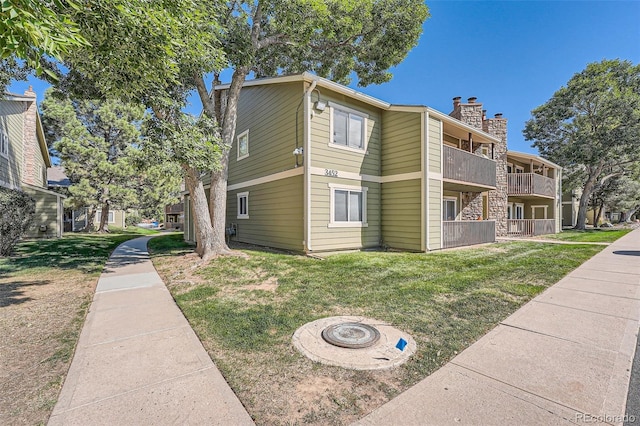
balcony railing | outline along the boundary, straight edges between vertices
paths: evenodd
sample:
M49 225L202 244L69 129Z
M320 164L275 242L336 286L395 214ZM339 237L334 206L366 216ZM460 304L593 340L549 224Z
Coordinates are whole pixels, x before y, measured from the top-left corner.
M508 195L535 195L548 197L552 198L555 197L555 191L556 187L554 179L533 173L508 173Z
M182 203L177 203L179 204L169 205L165 206L165 213L168 214L176 214L183 213L184 209L184 204Z
M467 182L483 186L496 187L496 161L445 145L443 145L443 178L463 182Z
M510 236L534 236L539 235L552 234L556 232L556 223L555 219L509 219L507 222L507 234Z
M443 221L443 248L451 248L486 243L495 242L496 231L495 230L495 221L491 220L483 220L479 221Z

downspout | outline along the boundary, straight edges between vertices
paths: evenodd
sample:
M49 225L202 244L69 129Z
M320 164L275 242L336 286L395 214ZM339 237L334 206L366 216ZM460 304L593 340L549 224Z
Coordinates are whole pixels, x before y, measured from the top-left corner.
M308 252L312 251L311 236L311 177L310 173L311 161L310 150L311 142L311 120L310 111L311 107L310 102L310 97L317 84L317 80L313 80L310 86L304 93L304 132L303 151L304 181L304 195L305 203L304 207L305 217L304 233L305 241L305 250Z
M422 198L421 214L421 218L424 228L421 233L421 250L426 252L430 251L429 232L429 213L430 207L429 205L430 199L429 195L430 191L429 186L430 186L428 165L429 153L428 120L428 112L423 110L421 114L421 125L422 177L421 200Z

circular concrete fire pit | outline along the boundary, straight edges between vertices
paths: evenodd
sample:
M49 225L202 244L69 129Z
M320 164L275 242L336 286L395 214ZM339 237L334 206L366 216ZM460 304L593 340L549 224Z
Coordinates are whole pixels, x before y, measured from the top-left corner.
M321 319L305 324L294 333L292 340L293 345L304 355L316 362L352 369L365 370L386 369L395 367L405 362L416 351L416 344L411 336L385 323L371 318L350 316L339 316Z

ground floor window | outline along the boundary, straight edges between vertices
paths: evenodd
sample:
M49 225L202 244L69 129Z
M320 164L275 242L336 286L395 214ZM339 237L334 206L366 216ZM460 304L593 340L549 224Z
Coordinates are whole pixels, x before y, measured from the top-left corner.
M237 193L237 219L249 219L248 206L248 201L249 193L247 192Z
M113 211L109 211L108 214L108 218L107 222L110 223L115 223L115 216ZM96 220L97 222L101 222L101 219L102 213L100 210L96 212Z
M331 194L331 199L330 206L331 212L330 225L337 226L366 226L366 205L367 187L357 187L335 186L329 183Z
M448 221L452 221L456 219L457 213L457 198L443 198L443 220Z

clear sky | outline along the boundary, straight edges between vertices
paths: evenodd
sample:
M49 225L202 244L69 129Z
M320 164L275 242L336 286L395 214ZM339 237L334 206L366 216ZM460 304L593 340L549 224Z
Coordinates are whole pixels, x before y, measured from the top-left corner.
M617 58L629 60L635 64L640 63L640 1L441 1L427 0L431 16L424 24L424 31L417 47L410 52L405 61L392 71L394 76L391 82L357 89L390 103L427 105L445 113L452 111L452 97L461 96L464 100L473 96L483 103L489 117L501 112L509 121L508 145L511 150L536 153L530 142L523 140L522 131L532 109L544 103L576 73L582 71L588 63ZM21 94L30 83L19 82L12 85L10 91ZM40 99L47 85L31 81Z

